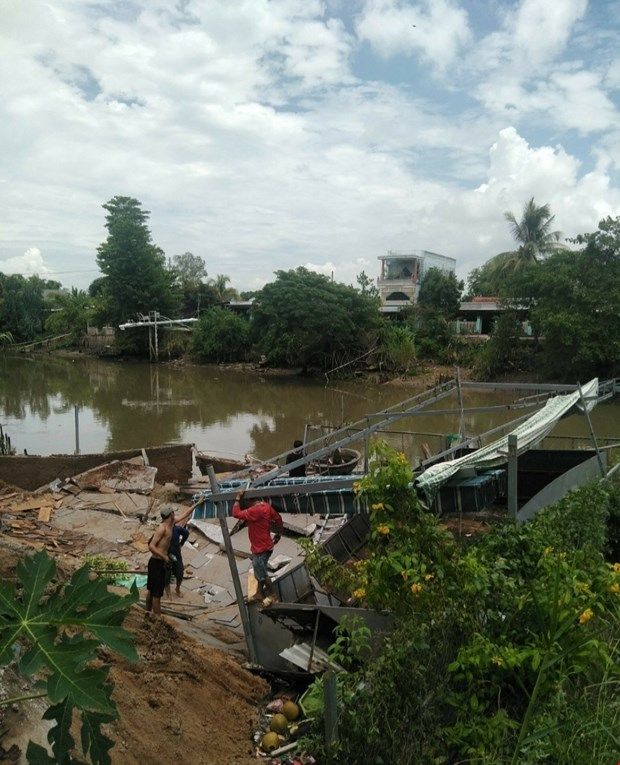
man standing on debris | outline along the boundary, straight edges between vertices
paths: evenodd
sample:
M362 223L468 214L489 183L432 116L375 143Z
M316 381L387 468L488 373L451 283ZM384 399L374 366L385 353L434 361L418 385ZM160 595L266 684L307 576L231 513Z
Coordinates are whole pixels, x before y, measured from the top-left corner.
M288 453L286 459L286 464L289 464L298 460L304 457L303 444L302 440L294 440L294 450ZM289 477L306 477L306 465L300 465L289 470Z
M193 511L192 506L175 518L174 508L165 506L160 512L162 521L150 539L148 545L151 556L148 563L147 574L148 572L147 583L146 610L149 613L161 614L161 601L166 585L166 567L171 565L172 561L169 552L175 520L179 524L185 523Z
M166 595L170 599L170 584L173 575L176 581L176 594L179 598L183 597L180 589L184 574L184 566L182 556L182 547L189 536L189 532L185 524L175 523L173 528L170 546L168 550L168 554L171 559L171 566L167 569L166 576Z
M268 562L275 544L280 540L283 529L283 522L281 517L270 504L258 498L250 500L248 509L242 509L242 502L245 491L241 490L236 495L232 511L233 517L247 522L254 575L258 583L258 599L263 599L263 606L267 607L278 600L268 573ZM271 525L275 526L275 534L272 539L271 532Z

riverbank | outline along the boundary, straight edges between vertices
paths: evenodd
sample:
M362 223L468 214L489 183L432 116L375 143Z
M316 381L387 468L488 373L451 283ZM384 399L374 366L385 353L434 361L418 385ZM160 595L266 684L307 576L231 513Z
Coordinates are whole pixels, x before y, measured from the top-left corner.
M202 363L195 360L187 354L175 359L161 360L155 365L165 368L169 367L174 369L195 368L211 370L225 370L245 375L274 378L297 378L331 383L342 381L360 380L379 385L389 385L424 390L454 377L456 368L454 365L437 364L430 361L420 362L415 372L404 374L374 369L358 369L349 374L333 375L317 369L304 370L300 367L272 367L256 362ZM130 356L113 355L102 355L90 350L52 349L29 352L28 356L36 358L61 358L69 360L96 359L112 363L130 364L150 362L146 358ZM459 367L461 379L476 379L473 367ZM10 354L10 348L6 348L5 353Z

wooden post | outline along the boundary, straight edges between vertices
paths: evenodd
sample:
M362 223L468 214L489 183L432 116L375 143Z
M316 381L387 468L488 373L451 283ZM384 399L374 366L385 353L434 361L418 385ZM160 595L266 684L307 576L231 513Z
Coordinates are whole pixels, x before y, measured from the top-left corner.
M518 459L517 436L513 434L508 436L508 471L507 482L508 504L508 513L511 518L516 521L518 508L517 496L518 484Z
M74 407L74 417L75 439L75 454L78 455L80 454L79 426L79 408L76 404Z
M605 477L606 473L594 431L589 413L580 383L578 383L578 387L581 403L583 408L583 412L587 422L591 438L595 449L601 477Z
M158 313L156 310L154 313L154 323L155 321L154 330L155 353L155 361L158 362L158 354L159 350L158 343L158 328L157 323Z
M458 365L456 368L456 374L458 397L460 414L459 421L459 433L460 439L464 439L464 423L463 402L462 389L460 375L460 369Z
M333 671L328 671L323 675L324 705L325 739L327 747L330 748L338 739L338 719L337 704L336 677Z
M220 519L220 524L226 552L228 560L241 620L246 638L251 663L257 663L257 656L254 639L246 603L244 597L235 557L225 516L220 516L216 506L216 511ZM213 494L219 492L219 485L212 465L207 465L207 472Z

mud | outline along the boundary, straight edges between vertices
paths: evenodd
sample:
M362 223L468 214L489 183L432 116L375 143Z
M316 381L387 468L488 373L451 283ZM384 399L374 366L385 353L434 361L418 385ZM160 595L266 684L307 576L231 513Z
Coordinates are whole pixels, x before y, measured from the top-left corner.
M132 607L124 626L134 634L139 661L133 664L103 649L100 656L111 664L110 678L115 685L113 695L118 707L119 719L107 727L107 733L116 742L111 754L112 765L168 765L173 762L179 765L250 765L256 761L251 737L258 717L258 707L270 690L267 683L249 672L231 655L199 643L191 637L177 630L166 617L150 618L139 608ZM23 753L29 737L44 745L49 724L41 721L45 700L19 704L19 710L0 714L0 747L19 746L22 751L20 762L25 761ZM14 579L16 565L27 549L0 534L0 577ZM20 677L11 670L12 674L0 673L0 692L10 695L29 692L31 681ZM61 572L66 575L71 567L57 559Z

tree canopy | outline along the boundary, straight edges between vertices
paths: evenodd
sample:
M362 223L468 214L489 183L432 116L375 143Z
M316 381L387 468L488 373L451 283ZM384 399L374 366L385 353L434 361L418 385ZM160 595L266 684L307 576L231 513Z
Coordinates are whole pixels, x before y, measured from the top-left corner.
M463 287L463 282L457 279L454 272L447 272L434 267L429 269L421 281L418 299L418 304L423 308L436 311L446 318L453 318L459 311L461 294Z
M30 340L42 334L46 311L43 290L47 288L47 283L37 276L25 277L18 274L6 275L0 273L0 331L8 332L16 343Z
M578 251L560 251L538 264L533 264L515 273L508 283L507 290L513 303L530 306L530 319L538 335L542 338L543 360L547 373L553 376L572 379L597 374L614 376L620 368L620 218L608 218L600 222L598 231L577 237L574 242L584 246Z
M102 206L107 212L106 218L107 238L98 248L97 261L105 279L102 290L102 302L105 319L116 324L139 312L147 313L152 310L157 310L164 314L172 314L177 302L177 296L173 287L173 272L167 268L163 251L152 243L150 230L147 225L149 212L142 209L140 201L130 197L116 196Z
M551 254L568 249L560 241L562 232L552 230L554 218L548 204L536 205L533 196L524 206L519 221L512 212L505 212L504 217L509 222L512 234L518 245L517 249L500 253L487 261L481 267L473 269L468 278L468 296L499 296L504 293L507 281L516 270L532 264L536 264Z
M355 358L367 345L368 333L378 327L380 322L377 301L352 287L331 281L326 277L301 267L294 270L276 272L276 281L266 285L257 295L253 307L252 331L256 347L273 364L330 369L339 362Z

